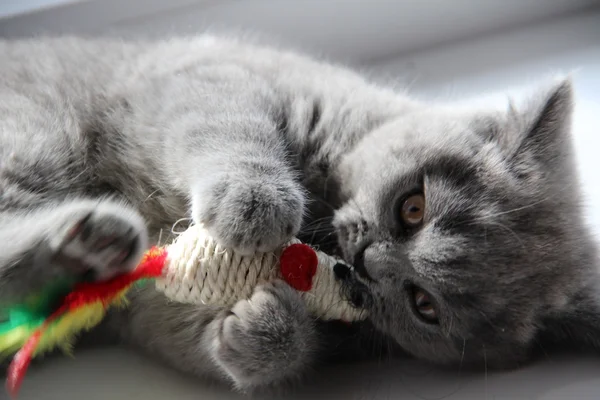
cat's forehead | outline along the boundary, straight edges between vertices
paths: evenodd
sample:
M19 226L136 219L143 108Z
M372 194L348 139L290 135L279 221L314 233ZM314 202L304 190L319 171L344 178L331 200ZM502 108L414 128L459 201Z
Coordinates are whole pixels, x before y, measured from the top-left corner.
M482 118L482 114L448 109L442 109L431 107L403 116L390 125L391 129L397 132L398 136L406 137L409 141L424 140L447 141L467 138L477 133L476 131L482 127L480 122Z
M476 118L469 115L431 112L407 115L384 126L373 134L371 147L374 153L386 152L388 156L384 158L389 164L394 159L399 166L405 166L410 163L417 165L429 161L433 158L445 155L460 157L473 157L479 150L484 143L484 137L481 133L480 124L476 123Z

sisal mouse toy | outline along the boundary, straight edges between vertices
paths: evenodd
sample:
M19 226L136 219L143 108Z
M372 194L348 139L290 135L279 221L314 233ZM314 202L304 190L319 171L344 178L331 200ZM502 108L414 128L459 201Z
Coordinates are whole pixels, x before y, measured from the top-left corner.
M174 301L197 304L210 304L231 308L238 300L249 298L258 284L280 278L300 292L308 308L316 317L326 320L356 321L366 318L364 310L356 308L342 296L341 283L334 273L334 268L351 269L345 263L294 239L272 252L243 256L218 244L201 225L192 225L171 244L164 247L154 247L147 251L135 270L103 282L86 283L56 282L41 293L35 294L21 304L16 304L6 311L9 320L0 323L0 359L14 355L7 377L7 389L12 396L16 396L32 358L58 347L68 352L76 335L82 331L89 330L101 322L110 307L127 306L127 291L142 281L152 279L156 288Z

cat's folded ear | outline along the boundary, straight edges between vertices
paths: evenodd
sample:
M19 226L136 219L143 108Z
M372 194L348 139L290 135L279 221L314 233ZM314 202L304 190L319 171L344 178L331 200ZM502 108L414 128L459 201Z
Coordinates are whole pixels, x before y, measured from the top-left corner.
M531 157L543 164L556 163L556 158L562 155L568 156L570 152L570 138L571 118L573 102L573 86L570 78L566 79L558 79L539 90L524 104L517 107L511 105L509 111L506 125L498 139L505 152L507 158L517 158L524 155Z
M577 350L600 354L600 299L597 292L598 288L587 288L575 296L569 303L567 307L556 312L548 314L541 320L539 332L536 342L544 351L549 351L558 349L567 350Z

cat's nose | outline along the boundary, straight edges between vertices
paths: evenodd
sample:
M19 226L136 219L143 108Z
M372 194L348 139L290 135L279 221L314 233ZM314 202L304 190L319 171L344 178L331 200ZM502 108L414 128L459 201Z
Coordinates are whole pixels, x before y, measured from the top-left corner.
M370 275L365 265L365 252L372 243L370 242L366 242L361 244L358 250L354 255L353 264L355 272L361 277L370 281L373 281L373 279Z

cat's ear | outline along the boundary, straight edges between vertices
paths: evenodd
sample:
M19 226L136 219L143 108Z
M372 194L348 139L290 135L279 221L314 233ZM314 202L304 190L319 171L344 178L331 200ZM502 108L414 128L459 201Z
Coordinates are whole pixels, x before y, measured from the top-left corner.
M538 336L537 341L541 348L548 350L555 349L576 350L600 353L600 298L594 289L586 292L580 293L570 302L568 307L559 311L547 315L542 319Z
M534 158L538 163L547 164L556 163L556 159L570 152L570 133L573 98L573 87L571 79L560 79L537 91L535 95L531 96L528 102L518 107L511 105L507 113L506 125L498 139L508 158L517 158L521 155Z

